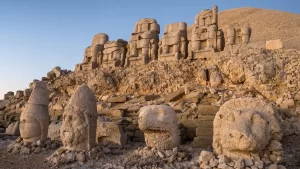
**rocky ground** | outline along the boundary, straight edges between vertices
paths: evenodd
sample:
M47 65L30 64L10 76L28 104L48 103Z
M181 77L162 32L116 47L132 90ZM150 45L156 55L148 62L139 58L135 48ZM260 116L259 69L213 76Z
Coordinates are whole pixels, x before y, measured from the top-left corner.
M184 145L180 146L179 151L186 152L188 159L187 161L179 162L174 162L170 164L164 160L154 153L151 153L151 149L144 144L138 143L131 145L129 144L125 146L111 146L106 148L109 149L109 152L103 153L101 157L100 155L98 160L90 160L82 164L77 163L77 162L66 165L61 164L59 165L55 165L46 161L46 158L50 156L54 151L54 150L47 151L46 153L38 154L24 155L14 154L10 154L6 152L6 148L9 144L13 142L13 139L0 139L0 154L1 158L0 163L0 169L26 169L55 168L59 168L68 169L72 168L81 169L95 168L99 169L132 168L181 168L183 169L188 168L192 168L194 169L199 168L199 156L202 149L198 148L192 148L188 145ZM300 150L298 145L300 144L300 136L292 136L290 137L286 137L283 139L284 155L284 163L281 163L288 169L300 169Z

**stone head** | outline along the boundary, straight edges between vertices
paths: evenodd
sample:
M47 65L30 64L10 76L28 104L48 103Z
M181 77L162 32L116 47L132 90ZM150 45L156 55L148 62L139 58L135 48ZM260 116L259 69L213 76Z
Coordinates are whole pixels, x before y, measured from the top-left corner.
M281 137L281 131L277 113L272 107L263 101L255 98L241 98L239 99L234 99L227 102L222 106L219 111L216 115L214 122L214 132L213 145L214 149L217 154L223 154L231 158L249 158L254 155L259 155L267 146L271 140L279 140Z
M49 92L44 82L34 82L33 85L33 90L28 102L25 107L24 111L21 113L20 120L20 134L23 139L24 143L30 143L35 142L39 140L44 141L47 139L48 128L49 124L49 115L48 110L49 96Z
M99 44L105 44L109 39L108 35L103 33L100 33L96 34L93 38L92 42L92 46L95 46Z
M95 144L96 131L97 123L97 117L96 100L92 92L87 85L83 85L78 87L74 94L71 97L65 109L63 116L62 127L60 131L61 139L63 144L66 149L80 151L85 150L89 150L93 148Z
M146 106L141 108L139 112L139 118L138 122L139 124L139 128L144 132L146 144L151 147L166 149L174 148L174 147L178 146L180 141L179 138L179 132L177 124L177 119L175 111L170 107L165 105L153 105L151 106Z

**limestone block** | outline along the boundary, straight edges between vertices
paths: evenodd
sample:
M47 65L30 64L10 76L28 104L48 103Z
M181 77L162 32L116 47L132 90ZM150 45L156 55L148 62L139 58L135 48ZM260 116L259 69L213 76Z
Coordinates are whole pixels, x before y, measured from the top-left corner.
M5 99L1 101L0 104L0 111L5 109L7 104L8 104L12 103L9 101L11 100Z
M24 96L24 92L19 90L17 91L16 92L16 98L22 98Z
M213 128L209 128L197 127L196 130L196 136L205 136L212 137L213 135Z
M282 49L283 47L282 41L279 39L275 40L272 40L266 41L265 48L271 50Z
M30 89L25 89L24 92L24 96L26 97L30 97L30 96L32 92L32 90Z
M170 94L166 96L165 101L167 101L171 102L176 101L183 97L185 94L184 90L182 89L180 89L176 91L171 93Z
M199 148L206 148L212 146L213 140L213 138L208 136L199 136L195 137L191 144L192 147Z
M18 121L13 123L12 123L7 127L5 132L7 135L18 136L20 135L20 127L19 129L20 122Z
M118 96L114 97L109 97L107 101L109 103L123 103L127 101L127 97L125 96Z
M96 104L97 102L93 93L85 83L77 88L75 92L71 97L65 109L63 116L62 126L60 131L60 135L63 145L64 149L79 151L87 150L91 150L95 145L96 138L97 118L98 117Z
M56 76L56 74L52 71L51 71L47 73L47 77L49 80L53 80Z
M127 142L127 136L121 127L115 122L103 122L99 119L98 118L97 125L97 129L96 140L98 144L114 144L125 145Z
M62 72L60 67L58 66L54 67L52 70L52 72L55 73L55 77L60 77L61 76L61 72Z
M52 140L60 140L60 129L62 125L62 122L60 121L56 121L52 122L49 126L48 133L48 138L50 138Z
M253 156L261 154L271 140L280 140L282 136L281 127L280 128L279 117L277 111L273 109L272 105L266 103L266 102L256 98L240 98L238 99L233 99L227 102L221 106L218 112L214 121L214 132L213 143L214 151L218 154L223 154L229 157L234 159L243 158L249 158Z
M167 149L171 149L179 146L180 142L179 132L177 124L177 120L175 111L170 107L165 105L152 105L150 106L146 106L141 108L139 114L139 119L138 123L140 130L144 132L146 144L151 147L156 148Z

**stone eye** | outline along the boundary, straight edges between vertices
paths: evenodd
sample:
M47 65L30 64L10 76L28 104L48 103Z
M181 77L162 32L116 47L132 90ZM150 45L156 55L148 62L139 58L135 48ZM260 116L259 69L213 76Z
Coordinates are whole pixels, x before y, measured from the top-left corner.
M227 121L230 122L234 122L235 120L235 118L233 114L229 114L231 115L227 116Z

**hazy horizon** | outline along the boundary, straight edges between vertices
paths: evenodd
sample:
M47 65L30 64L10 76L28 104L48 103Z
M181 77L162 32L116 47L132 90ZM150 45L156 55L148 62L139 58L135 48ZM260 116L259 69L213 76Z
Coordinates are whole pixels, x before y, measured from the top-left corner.
M158 1L160 0L145 1L141 2L136 0L127 1L121 0L100 1L92 0L83 1L77 0L64 0L64 1L52 0L39 1L29 0L25 1L19 0L8 1L0 2L0 75L1 79L0 88L0 99L3 99L3 95L9 91L23 90L29 87L29 83L36 79L40 79L48 73L53 67L58 66L64 69L74 70L76 64L82 62L84 49L90 44L94 35L100 32L108 34L110 40L123 39L128 41L133 30L137 20L147 17L156 19L161 27L161 31L160 35L162 35L166 24L177 22L186 22L189 26L193 23L196 15L203 9L210 9L217 4L219 8L219 12L230 9L245 7L261 8L284 11L300 14L300 3L295 0L288 0L284 1L280 0L248 1L225 0L206 1L192 0L188 1L170 0Z

